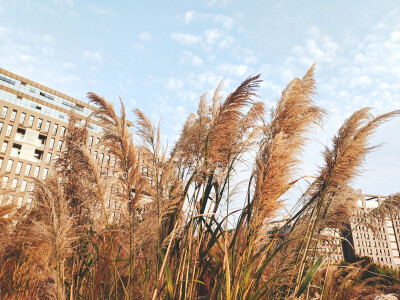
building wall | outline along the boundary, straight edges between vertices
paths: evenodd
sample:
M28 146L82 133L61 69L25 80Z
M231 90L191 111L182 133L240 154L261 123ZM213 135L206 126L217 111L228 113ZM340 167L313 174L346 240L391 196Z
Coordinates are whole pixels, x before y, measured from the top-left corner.
M358 208L354 214L354 218L351 223L352 233L355 253L360 256L367 256L372 258L374 262L396 268L400 267L399 247L400 225L400 219L398 215L392 216L388 216L381 227L376 233L364 225L358 225L359 222L369 213L388 198L384 196L364 194L360 194L359 199L357 203Z
M51 171L56 160L61 154L64 144L63 139L68 123L68 118L72 111L79 117L85 119L92 113L95 107L49 88L0 68L0 177L0 187L3 191L0 195L0 206L13 202L20 206L33 200L30 192L34 189L33 178L45 179ZM116 159L106 153L105 149L98 145L101 135L101 128L94 119L89 125L90 129L88 145L91 153L100 166L100 170L106 175L113 175L111 171ZM130 128L134 128L129 121Z

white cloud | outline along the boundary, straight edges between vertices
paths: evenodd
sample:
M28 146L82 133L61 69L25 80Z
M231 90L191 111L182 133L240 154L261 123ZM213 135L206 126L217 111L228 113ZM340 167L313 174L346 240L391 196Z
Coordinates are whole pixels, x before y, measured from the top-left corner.
M167 80L165 84L167 89L172 90L179 90L183 88L184 84L182 80L181 79L171 78Z
M203 39L199 36L197 36L189 34L179 33L178 33L175 32L171 33L171 39L172 39L180 43L188 46L197 44Z
M6 34L7 32L7 28L3 27L0 26L0 36L2 36Z
M104 16L106 15L111 16L115 14L114 11L111 10L106 8L100 8L93 5L92 4L89 8L93 11L100 15Z
M233 27L234 22L234 18L224 15L215 15L214 18L215 22L222 24L223 28L229 30Z
M150 42L152 39L152 37L150 33L148 32L143 32L139 35L139 39L146 42Z
M244 60L244 63L248 65L252 64L256 64L258 61L257 57L255 55L252 55L244 57L243 62Z
M222 39L223 35L223 33L221 30L217 29L208 29L204 34L206 42L209 44L214 44Z
M219 46L222 50L223 49L228 48L232 46L233 45L235 41L233 37L229 35L226 36L220 41Z
M235 20L234 18L227 15L219 14L205 13L201 13L191 10L192 11L188 11L183 15L183 19L185 24L189 24L196 20L205 20L209 21L209 20L213 21L217 24L221 25L224 29L228 30L232 29L233 25L235 24Z
M229 2L231 0L209 0L208 2L208 6L210 6L210 7L215 5L218 4L222 6L226 6Z
M52 1L56 4L63 4L65 3L69 5L73 5L74 4L74 0L54 0Z
M139 51L144 51L144 45L136 43L134 44L133 45L134 49L135 49Z
M246 73L248 69L249 68L245 65L226 64L222 64L217 67L217 69L222 73L224 73L230 76L232 76L243 77Z
M203 65L203 60L199 57L193 54L192 52L188 51L184 51L179 61L182 64L188 63L194 66L199 66Z
M205 42L206 40L207 44L212 45L218 44L218 45L221 49L225 49L230 47L234 44L235 40L232 36L219 29L215 28L213 29L207 29L204 34Z
M184 20L185 24L189 24L191 22L195 19L195 16L196 12L194 11L187 11L184 16Z
M82 54L83 58L88 61L93 62L100 62L102 61L102 57L100 53L98 52L91 52L87 50L85 50Z
M62 64L63 68L69 70L75 70L77 69L77 65L75 63L71 62L65 62L63 63Z

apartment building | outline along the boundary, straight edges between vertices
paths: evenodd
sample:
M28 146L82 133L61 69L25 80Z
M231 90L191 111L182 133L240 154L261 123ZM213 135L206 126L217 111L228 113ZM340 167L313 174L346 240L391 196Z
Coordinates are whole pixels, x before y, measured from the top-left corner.
M51 171L51 167L60 156L64 146L63 141L71 112L84 119L92 113L95 107L64 94L0 68L0 188L4 190L0 194L0 206L13 202L20 206L26 202L29 206L32 200L31 192L34 188L33 178L45 179ZM102 129L94 120L89 125L90 130L88 143L89 151L100 166L102 171L106 174L116 162L114 158L107 154L104 148L99 146ZM133 129L131 122L128 126Z
M333 263L349 259L347 246L353 249L350 251L360 257L364 256L369 257L376 263L394 268L400 268L400 217L398 214L388 215L384 221L381 227L374 231L366 226L364 220L367 214L384 202L389 197L377 195L363 194L360 189L358 192L357 209L354 211L353 216L348 225L349 231L347 238L351 244L343 243L343 232L330 228L325 228L318 236L317 252L323 255L329 255L330 262ZM281 227L277 237L286 238L288 229L290 231L290 224L283 228L281 228L285 224L283 221L275 221L270 223L266 224L267 233L268 237L276 236L277 230Z
M359 191L359 199L357 202L357 210L355 211L353 220L351 220L351 224L353 244L355 252L358 256L367 256L372 258L374 262L394 268L400 268L400 258L399 254L400 250L399 246L400 230L400 216L396 214L388 215L380 228L374 232L370 229L361 223L362 219L375 208L388 198L386 196L363 194Z

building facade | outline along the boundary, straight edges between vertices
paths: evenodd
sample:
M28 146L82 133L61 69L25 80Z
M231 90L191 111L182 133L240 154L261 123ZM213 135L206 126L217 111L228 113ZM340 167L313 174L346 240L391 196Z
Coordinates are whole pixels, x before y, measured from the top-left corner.
M45 179L51 171L51 167L60 156L64 145L63 139L67 128L71 112L85 120L96 108L86 103L0 68L0 188L4 190L0 194L0 205L15 203L19 206L26 204L30 205L32 198L31 193L34 189L33 178ZM106 153L105 149L99 145L102 129L94 120L89 125L89 138L88 143L89 151L100 166L104 173L108 175L108 169L115 165L115 159ZM132 123L128 123L132 129Z
M354 214L354 218L351 222L352 236L355 254L359 256L367 256L372 258L374 262L394 268L400 268L400 258L399 254L400 250L399 246L400 230L400 216L396 214L391 216L387 216L381 227L375 232L361 223L364 217L389 197L383 196L366 194L362 194L360 190L359 200L357 202L357 209Z

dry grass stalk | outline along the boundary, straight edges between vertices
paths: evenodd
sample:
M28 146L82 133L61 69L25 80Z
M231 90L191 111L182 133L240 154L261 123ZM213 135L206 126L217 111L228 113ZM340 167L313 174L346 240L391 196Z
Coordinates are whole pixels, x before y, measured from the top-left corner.
M90 118L96 118L104 129L100 145L106 153L116 157L116 165L111 171L119 176L104 176L87 150L87 125L72 115L67 132L65 149L55 171L62 181L50 176L46 182L37 182L34 208L25 214L20 210L14 214L17 225L11 225L11 206L0 208L0 240L9 240L0 246L0 296L19 298L145 299L154 298L268 299L316 296L320 291L309 284L315 285L339 297L347 293L356 295L365 287L350 288L360 275L359 271L344 272L329 266L326 273L322 264L305 290L301 290L309 268L318 257L319 233L325 228L341 229L350 217L356 198L350 186L351 179L358 174L365 155L375 148L368 145L368 138L380 124L397 115L397 111L373 118L369 108L359 110L346 120L333 141L333 147L324 151L325 166L302 198L303 206L292 220L293 225L289 238L279 233L268 239L264 222L276 216L282 205L282 195L296 183L295 175L302 151L314 124L321 124L325 111L313 103L315 85L312 66L302 79L294 79L286 88L267 122L263 103L254 101L260 81L259 75L248 78L223 101L221 95L222 83L217 87L209 105L206 93L201 96L197 112L189 116L170 156L160 141L160 125L154 125L144 113L137 109L135 127L140 144L134 144L122 102L119 117L112 104L92 92L87 96L99 108ZM242 157L251 152L257 144L259 148L252 176L248 181L247 204L232 231L229 227L232 218L227 207L235 192L231 182L236 170L246 165ZM371 219L380 221L393 206L398 206L399 196L395 194L371 215ZM119 204L118 214L113 218L108 203ZM142 213L141 201L146 197L153 199Z

